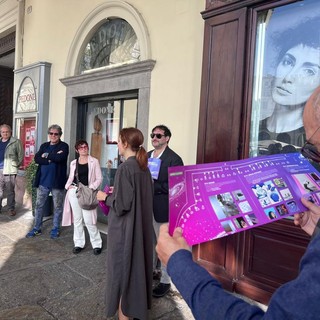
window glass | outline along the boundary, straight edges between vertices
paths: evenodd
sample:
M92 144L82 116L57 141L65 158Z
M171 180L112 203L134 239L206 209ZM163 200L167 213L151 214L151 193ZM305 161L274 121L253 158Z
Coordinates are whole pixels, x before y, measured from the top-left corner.
M123 63L136 62L140 60L140 49L137 37L132 27L125 20L117 18L113 20L109 18L96 32L84 48L80 63L80 73L83 73L89 70L112 65L115 66Z
M122 160L119 156L117 143L120 130L124 127L136 127L137 123L137 108L138 98L115 98L117 99L91 101L87 103L86 126L86 140L88 141L91 155L99 159L103 175L102 188L107 184L112 186L113 185L115 173L118 166Z
M259 13L256 34L255 63L254 72L250 142L250 156L270 154L296 152L300 150L305 141L305 135L302 116L305 104L310 95L320 84L320 6L317 0L308 0L264 11Z
M24 153L24 157L22 165L22 169L24 169L30 164L33 159L36 152L36 117L32 117L28 118L18 118L14 121L16 121L15 125L16 131L16 137L20 139L23 146Z

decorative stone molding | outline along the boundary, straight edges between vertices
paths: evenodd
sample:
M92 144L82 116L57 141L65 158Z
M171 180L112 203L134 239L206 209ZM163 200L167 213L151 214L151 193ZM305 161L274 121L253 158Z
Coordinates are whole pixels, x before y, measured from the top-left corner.
M206 9L208 9L220 7L233 3L242 1L240 0L207 0L206 5Z
M146 137L148 133L149 113L150 88L151 84L151 74L156 62L152 59L112 68L103 68L84 74L67 77L59 80L66 86L65 119L65 128L74 128L74 124L79 110L78 102L77 98L99 95L106 95L119 92L134 91L138 92L137 126ZM74 145L76 138L76 130L65 130L64 135L65 139L70 145Z
M111 79L115 80L115 78L128 77L141 74L145 74L147 72L151 72L156 62L152 60L146 60L148 61L135 62L135 63L123 65L118 67L110 68L105 68L95 69L94 72L64 78L59 80L66 86L74 86L82 83L86 83L96 81Z
M15 48L15 32L14 32L0 39L0 56L9 52L13 51Z

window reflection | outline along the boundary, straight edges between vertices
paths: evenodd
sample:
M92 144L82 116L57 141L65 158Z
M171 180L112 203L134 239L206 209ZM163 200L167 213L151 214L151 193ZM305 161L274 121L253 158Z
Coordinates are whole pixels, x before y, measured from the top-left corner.
M106 23L101 26L95 33L85 47L83 53L80 64L80 73L83 73L92 69L113 65L131 62L135 62L140 60L140 49L137 37L133 29L127 21L118 18L112 19L108 18Z
M117 143L120 130L125 127L137 127L137 119L138 101L137 94L132 94L130 95L111 99L101 98L92 98L87 103L87 111L85 115L86 121L86 127L85 131L86 140L91 142L90 154L99 160L103 176L102 186L109 185L113 185L115 173L122 159L119 156Z
M252 102L252 111L250 143L250 156L269 154L295 152L299 151L305 140L302 115L306 101L314 90L320 83L320 7L316 0L309 0L302 3L296 3L259 13L257 29L254 78Z

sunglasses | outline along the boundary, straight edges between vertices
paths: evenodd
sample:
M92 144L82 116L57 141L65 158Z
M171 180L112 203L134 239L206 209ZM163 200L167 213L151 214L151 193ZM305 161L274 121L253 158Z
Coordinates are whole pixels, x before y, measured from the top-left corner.
M80 146L79 145L78 150L84 149L88 149L88 146Z
M152 139L155 137L158 139L160 139L166 135L162 134L157 133L159 134L151 133L150 136Z
M50 137L51 136L54 135L55 136L59 136L59 133L51 132L49 132Z
M315 135L320 128L319 126L318 128L312 135L309 139L309 141L306 141L304 145L301 150L301 154L305 157L315 162L316 162L320 163L320 153L315 145L309 142L311 138Z

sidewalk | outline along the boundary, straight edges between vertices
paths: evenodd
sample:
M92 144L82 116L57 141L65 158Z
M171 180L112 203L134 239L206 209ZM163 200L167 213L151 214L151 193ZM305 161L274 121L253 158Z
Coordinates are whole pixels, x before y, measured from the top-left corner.
M0 214L0 320L7 320L74 320L105 320L104 311L104 293L106 285L105 276L107 271L105 264L107 246L105 233L102 235L104 248L100 256L94 256L88 239L86 247L79 255L72 254L73 244L72 236L73 232L72 227L63 227L60 238L52 241L49 234L52 227L52 219L45 221L42 230L42 235L35 238L28 239L24 237L33 225L33 217L31 211L17 208L17 216L11 217L5 212ZM153 299L152 309L150 313L150 319L190 320L194 319L188 307L174 287L168 295L159 299Z

